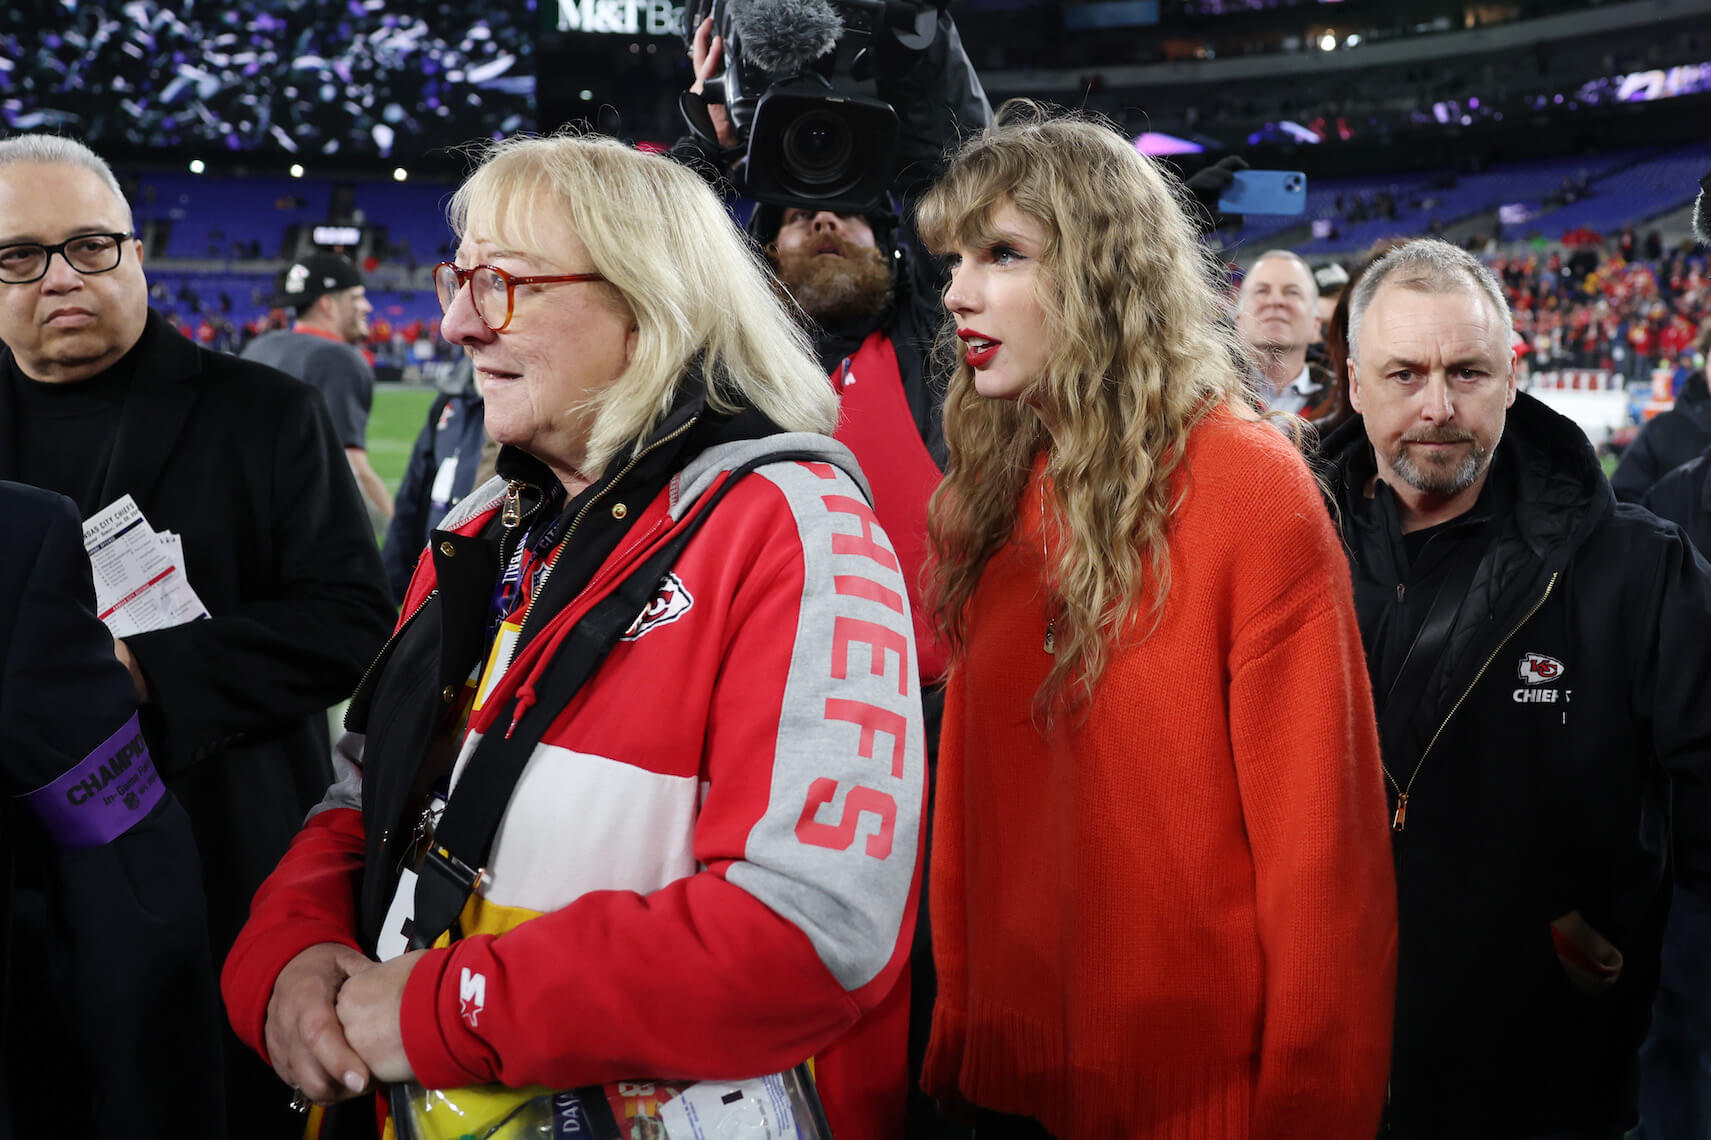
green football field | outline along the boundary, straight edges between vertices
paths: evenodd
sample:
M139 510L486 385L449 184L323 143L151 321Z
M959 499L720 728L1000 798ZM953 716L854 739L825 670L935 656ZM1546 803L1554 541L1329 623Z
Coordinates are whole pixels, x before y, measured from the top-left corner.
M367 443L371 465L392 492L396 493L408 462L411 449L424 424L428 409L437 393L432 386L410 386L388 383L376 385L368 429Z

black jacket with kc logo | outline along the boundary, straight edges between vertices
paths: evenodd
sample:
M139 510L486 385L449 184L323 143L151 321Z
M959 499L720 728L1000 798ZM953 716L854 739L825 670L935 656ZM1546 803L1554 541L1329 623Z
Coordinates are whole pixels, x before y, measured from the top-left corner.
M1515 399L1480 502L1425 543L1403 537L1389 487L1365 496L1377 468L1359 417L1325 440L1324 461L1349 556L1373 680L1389 786L1398 887L1400 952L1390 1123L1395 1135L1523 1135L1633 1121L1638 1048L1646 1035L1673 878L1711 895L1711 790L1711 678L1711 571L1677 527L1631 505L1617 503L1586 438L1574 423L1524 393ZM1615 983L1592 996L1573 986L1553 945L1551 923L1575 911L1622 954L1622 970Z

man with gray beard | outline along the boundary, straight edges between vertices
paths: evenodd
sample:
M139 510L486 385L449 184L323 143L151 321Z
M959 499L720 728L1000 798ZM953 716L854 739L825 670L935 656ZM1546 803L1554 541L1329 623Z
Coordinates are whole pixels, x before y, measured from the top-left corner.
M1670 776L1703 783L1711 769L1711 571L1677 526L1615 499L1587 440L1575 424L1517 390L1510 315L1495 277L1471 255L1428 238L1401 246L1368 269L1351 299L1348 354L1354 418L1325 440L1326 472L1348 552L1389 786L1399 917L1399 976L1388 1124L1391 1136L1616 1139L1635 1123L1638 1058L1655 995L1673 859L1700 860L1703 828L1671 828Z

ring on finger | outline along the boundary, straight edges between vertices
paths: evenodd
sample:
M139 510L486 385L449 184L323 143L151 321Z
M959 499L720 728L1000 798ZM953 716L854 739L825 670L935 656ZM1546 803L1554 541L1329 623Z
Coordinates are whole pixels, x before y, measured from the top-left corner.
M309 1113L313 1103L307 1095L300 1089L294 1088L290 1106L295 1111L302 1113Z

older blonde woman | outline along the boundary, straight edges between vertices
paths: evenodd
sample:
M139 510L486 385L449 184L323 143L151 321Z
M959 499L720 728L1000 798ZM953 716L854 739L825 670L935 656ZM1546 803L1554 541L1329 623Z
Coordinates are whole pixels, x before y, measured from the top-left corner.
M904 1061L899 978L912 931L924 749L906 587L848 452L825 436L837 414L829 387L743 240L699 179L676 164L599 137L560 137L499 143L452 201L458 257L435 270L447 338L468 350L484 387L487 429L503 444L497 478L443 523L418 566L397 632L352 700L351 725L368 733L359 769L334 789L262 892L225 975L233 1023L307 1099L331 1103L381 1083L574 1087L627 1078L755 1078L817 1055L826 1110L839 1138L894 1135Z
M1378 1126L1388 1054L1396 930L1378 743L1346 564L1314 481L1287 438L1253 416L1209 272L1168 177L1103 124L1007 111L999 126L967 144L920 208L921 233L954 267L945 297L961 356L946 400L950 471L932 506L936 614L954 645L938 776L931 914L940 988L923 1084L942 1099L973 1107L979 1137L1371 1138Z

